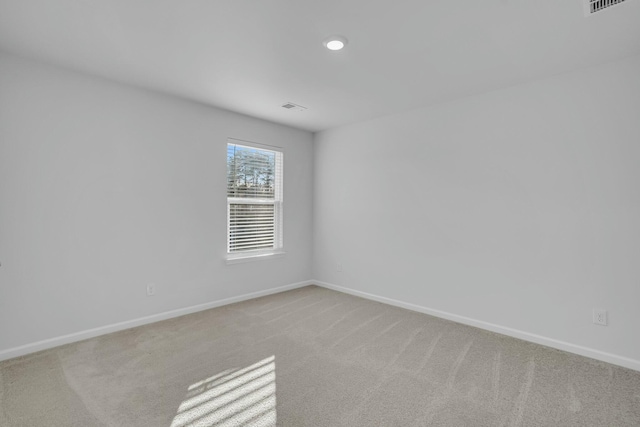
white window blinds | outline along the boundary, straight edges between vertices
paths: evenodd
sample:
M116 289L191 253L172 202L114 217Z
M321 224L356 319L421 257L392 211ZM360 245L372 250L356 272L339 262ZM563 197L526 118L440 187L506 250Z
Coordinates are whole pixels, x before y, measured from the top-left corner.
M228 226L227 253L243 253L260 254L282 249L282 212L283 192L282 186L283 164L283 152L255 146L244 145L230 139L227 146L227 208Z

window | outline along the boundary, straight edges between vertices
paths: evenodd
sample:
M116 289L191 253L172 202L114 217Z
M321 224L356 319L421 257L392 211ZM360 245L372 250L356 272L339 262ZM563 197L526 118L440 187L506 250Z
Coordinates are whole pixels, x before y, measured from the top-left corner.
M228 224L227 241L228 259L246 258L255 256L268 255L282 252L283 245L282 230L283 200L283 152L271 147L229 139L227 146L227 220Z

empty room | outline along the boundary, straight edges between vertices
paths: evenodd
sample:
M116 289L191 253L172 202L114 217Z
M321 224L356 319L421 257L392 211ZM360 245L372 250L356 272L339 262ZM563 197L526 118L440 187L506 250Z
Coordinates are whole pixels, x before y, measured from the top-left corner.
M394 2L373 0L0 0L0 427L388 426L505 427L554 426L640 427L640 0L399 0Z

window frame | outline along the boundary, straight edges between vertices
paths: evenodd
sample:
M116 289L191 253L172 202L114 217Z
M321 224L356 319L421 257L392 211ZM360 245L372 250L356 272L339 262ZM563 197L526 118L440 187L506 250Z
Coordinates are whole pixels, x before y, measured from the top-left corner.
M226 264L232 264L251 261L271 259L280 257L285 254L284 247L284 235L283 231L284 217L284 187L284 150L282 147L253 142L229 137L226 146L227 154L230 145L233 145L253 149L267 151L275 153L276 162L274 176L274 198L229 197L228 190L228 182L229 176L227 170L226 175L227 180L226 195L227 204L226 211L227 220L226 237ZM274 244L272 248L258 249L254 249L242 251L231 251L231 204L262 205L274 205Z

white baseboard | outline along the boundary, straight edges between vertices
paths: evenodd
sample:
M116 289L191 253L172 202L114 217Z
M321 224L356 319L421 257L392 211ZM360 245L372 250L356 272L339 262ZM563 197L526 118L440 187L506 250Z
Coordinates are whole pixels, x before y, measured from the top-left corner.
M52 338L0 351L0 361L17 357L78 341L176 317L230 304L315 284L319 286L375 301L399 307L487 330L531 342L598 360L635 370L640 372L640 361L542 336L503 326L393 299L372 294L316 280L309 280L283 286L255 292L215 301L156 314L144 317Z
M633 359L562 341L514 329L430 308L352 289L312 279L311 283L323 287L356 296L426 314L505 335L553 348L613 364L638 371L640 371L640 361Z
M0 361L6 360L62 345L79 341L114 332L168 319L251 299L282 292L310 285L313 281L305 281L287 285L228 298L209 302L202 304L178 309L117 323L44 340L0 351Z

